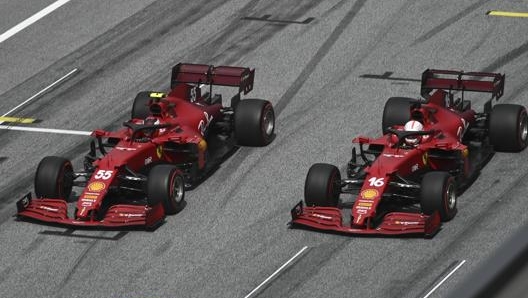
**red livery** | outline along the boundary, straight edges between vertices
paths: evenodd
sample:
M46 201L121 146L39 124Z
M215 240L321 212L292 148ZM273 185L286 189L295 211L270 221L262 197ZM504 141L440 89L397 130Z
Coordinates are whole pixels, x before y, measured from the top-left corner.
M124 128L115 132L100 130L94 130L90 150L85 157L83 170L75 172L70 161L62 157L48 156L39 163L35 177L35 199L29 194L17 202L18 217L73 226L104 226L113 227L138 225L149 227L157 226L167 214L177 213L183 208L185 189L192 188L205 178L240 146L264 146L270 143L274 136L274 112L270 101L255 99L240 99L240 93L248 94L253 88L254 70L250 68L191 64L178 64L172 69L171 89L170 93L152 91L140 92L136 97L132 106L131 119L123 124ZM212 94L212 85L218 85L238 87L238 93L230 99L230 106L223 106L221 94ZM76 208L69 213L68 204L69 199L77 199ZM73 186L84 188L77 197L71 194ZM209 85L209 92L201 93L203 85Z
M467 188L496 151L509 152L521 151L527 146L528 132L528 119L525 107L512 104L499 104L492 106L492 99L498 100L503 95L505 75L490 73L437 70L426 70L422 76L421 92L423 99L394 97L387 100L383 113L382 128L384 135L378 138L358 137L353 140L359 146L359 153L353 148L352 157L348 165L346 179L342 179L337 167L327 164L314 164L307 174L304 192L306 207L301 200L291 211L293 226L304 226L314 229L353 234L381 234L385 235L416 234L432 236L439 230L442 221L452 220L457 211L457 195ZM464 99L464 93L469 91L491 93L491 99L485 101L483 112L477 112L471 108L471 102ZM350 194L353 200L340 200L340 194ZM462 97L454 100L454 94L457 90ZM350 207L350 216L341 215Z

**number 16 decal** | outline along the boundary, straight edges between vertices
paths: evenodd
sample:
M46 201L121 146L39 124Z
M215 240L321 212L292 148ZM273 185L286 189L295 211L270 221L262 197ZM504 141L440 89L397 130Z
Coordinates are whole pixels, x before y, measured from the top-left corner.
M381 178L373 177L368 180L371 183L368 185L376 187L380 187L384 185L384 178Z

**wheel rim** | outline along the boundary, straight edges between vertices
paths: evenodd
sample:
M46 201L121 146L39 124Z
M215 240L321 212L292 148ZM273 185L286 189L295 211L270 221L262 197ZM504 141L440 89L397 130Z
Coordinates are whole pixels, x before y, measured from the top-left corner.
M528 120L526 114L523 114L523 116L519 124L520 132L520 137L522 142L524 143L527 141L528 135Z
M272 109L266 109L266 110L263 116L262 122L262 126L264 133L268 136L269 136L273 133L274 127L274 114Z
M178 174L173 180L171 186L171 199L177 203L179 203L182 201L184 192L184 185L182 177Z
M446 192L447 204L448 210L452 210L455 208L456 204L456 194L454 190L454 186L451 182L447 188Z

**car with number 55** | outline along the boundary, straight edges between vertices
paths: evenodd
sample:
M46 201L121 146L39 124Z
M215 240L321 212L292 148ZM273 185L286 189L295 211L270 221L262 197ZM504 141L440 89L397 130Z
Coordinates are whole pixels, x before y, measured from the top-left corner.
M218 66L180 63L172 67L171 92L147 91L138 93L132 105L130 120L123 123L123 128L117 131L96 130L92 132L93 139L82 170L74 171L71 162L66 158L55 156L44 157L38 165L34 179L36 199L29 193L17 202L18 218L74 226L96 226L111 227L134 226L157 227L164 219L166 214L175 214L184 208L185 190L195 187L241 146L267 146L274 138L275 117L273 106L269 101L260 99L241 99L241 93L248 94L253 88L255 70L244 67ZM239 91L229 100L230 104L224 107L222 95L212 93L213 85L237 87ZM72 198L77 200L74 210L68 211L68 203ZM83 188L79 196L72 196L72 187ZM207 91L202 93L202 87L209 87Z

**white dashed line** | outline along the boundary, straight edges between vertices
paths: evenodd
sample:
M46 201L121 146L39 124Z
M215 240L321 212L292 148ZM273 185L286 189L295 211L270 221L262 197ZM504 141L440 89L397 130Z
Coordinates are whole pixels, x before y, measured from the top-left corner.
M291 258L284 264L280 267L272 274L260 284L249 293L243 298L248 298L250 297L258 291L265 285L270 281L284 269L296 260L307 248L309 247L305 246Z
M456 271L467 261L465 260L463 260L452 270L437 284L422 298L427 298L439 287Z
M0 35L0 43L1 43L8 39L17 33L21 31L50 13L72 0L58 0L33 15L27 19L18 24L7 31Z
M3 113L2 117L8 116L31 101L38 97L57 85L61 83L79 70L75 68L54 82L35 94L21 103L4 114ZM4 123L0 121L0 124Z
M59 134L80 135L89 136L93 133L90 131L66 130L62 129L58 129L42 128L34 127L14 126L0 125L0 129L5 130L26 131L31 132L35 132L52 133Z

